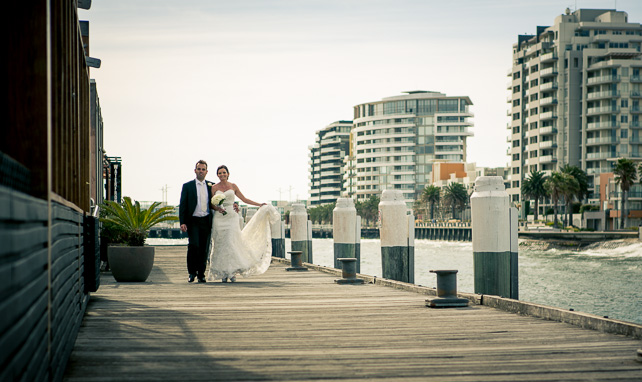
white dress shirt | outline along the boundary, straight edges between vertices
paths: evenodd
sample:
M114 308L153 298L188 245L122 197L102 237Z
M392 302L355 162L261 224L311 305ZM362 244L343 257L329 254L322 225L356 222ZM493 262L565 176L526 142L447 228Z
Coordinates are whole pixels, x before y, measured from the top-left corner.
M207 206L208 202L207 183L204 181L200 182L196 179L197 199L197 203L196 208L192 216L199 217L203 217L209 214Z

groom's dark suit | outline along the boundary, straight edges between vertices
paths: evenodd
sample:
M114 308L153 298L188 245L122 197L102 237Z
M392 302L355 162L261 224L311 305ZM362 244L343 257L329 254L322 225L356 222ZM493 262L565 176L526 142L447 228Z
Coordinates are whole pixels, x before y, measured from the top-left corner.
M211 183L205 181L207 192L207 216L201 217L197 217L193 216L197 206L198 199L196 179L184 184L182 188L179 209L179 216L180 224L186 224L189 240L187 255L187 261L188 273L201 279L205 277L206 263L209 249L212 225L212 210L210 206L211 194Z

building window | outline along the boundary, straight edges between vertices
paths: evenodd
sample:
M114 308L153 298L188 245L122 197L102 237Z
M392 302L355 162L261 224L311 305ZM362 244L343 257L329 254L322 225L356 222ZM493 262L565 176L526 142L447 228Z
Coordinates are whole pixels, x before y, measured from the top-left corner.
M455 113L459 111L458 105L459 103L457 99L439 99L438 102L438 109L439 113Z

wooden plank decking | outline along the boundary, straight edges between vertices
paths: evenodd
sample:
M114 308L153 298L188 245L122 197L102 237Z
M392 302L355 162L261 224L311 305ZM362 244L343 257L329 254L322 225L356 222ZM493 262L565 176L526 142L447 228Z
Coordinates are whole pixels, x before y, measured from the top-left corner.
M425 295L372 284L357 286L334 284L336 276L316 271L286 273L284 264L274 263L265 274L229 283L188 284L185 268L185 247L157 247L154 270L147 283L115 283L110 275L103 274L100 290L93 294L65 375L65 381L238 381L271 380L307 381L315 380L462 381L528 381L593 380L642 381L642 363L636 362L636 353L642 342L633 338L583 329L567 324L518 315L479 305L453 309L432 309L424 307Z

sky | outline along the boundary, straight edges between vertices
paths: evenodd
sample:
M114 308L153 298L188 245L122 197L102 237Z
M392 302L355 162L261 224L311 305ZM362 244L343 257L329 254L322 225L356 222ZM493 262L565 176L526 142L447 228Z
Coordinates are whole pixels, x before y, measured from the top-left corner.
M338 120L353 120L353 106L416 90L438 91L449 96L470 96L474 137L468 138L468 161L483 167L495 167L507 165L507 73L511 69L512 47L520 34L534 34L537 26L550 26L565 9L598 8L626 11L630 22L642 23L642 0L581 1L463 0L442 1L422 0L94 0L90 10L79 10L79 19L89 21L90 35L89 56L101 59L101 67L89 72L96 81L104 125L104 147L108 156L122 157L122 195L141 201L164 201L177 206L182 184L194 178L195 163L202 158L210 164L207 179L216 183L215 169L223 163L230 169L230 181L236 183L246 197L258 202L307 199L309 191L309 146L314 144L317 131Z

